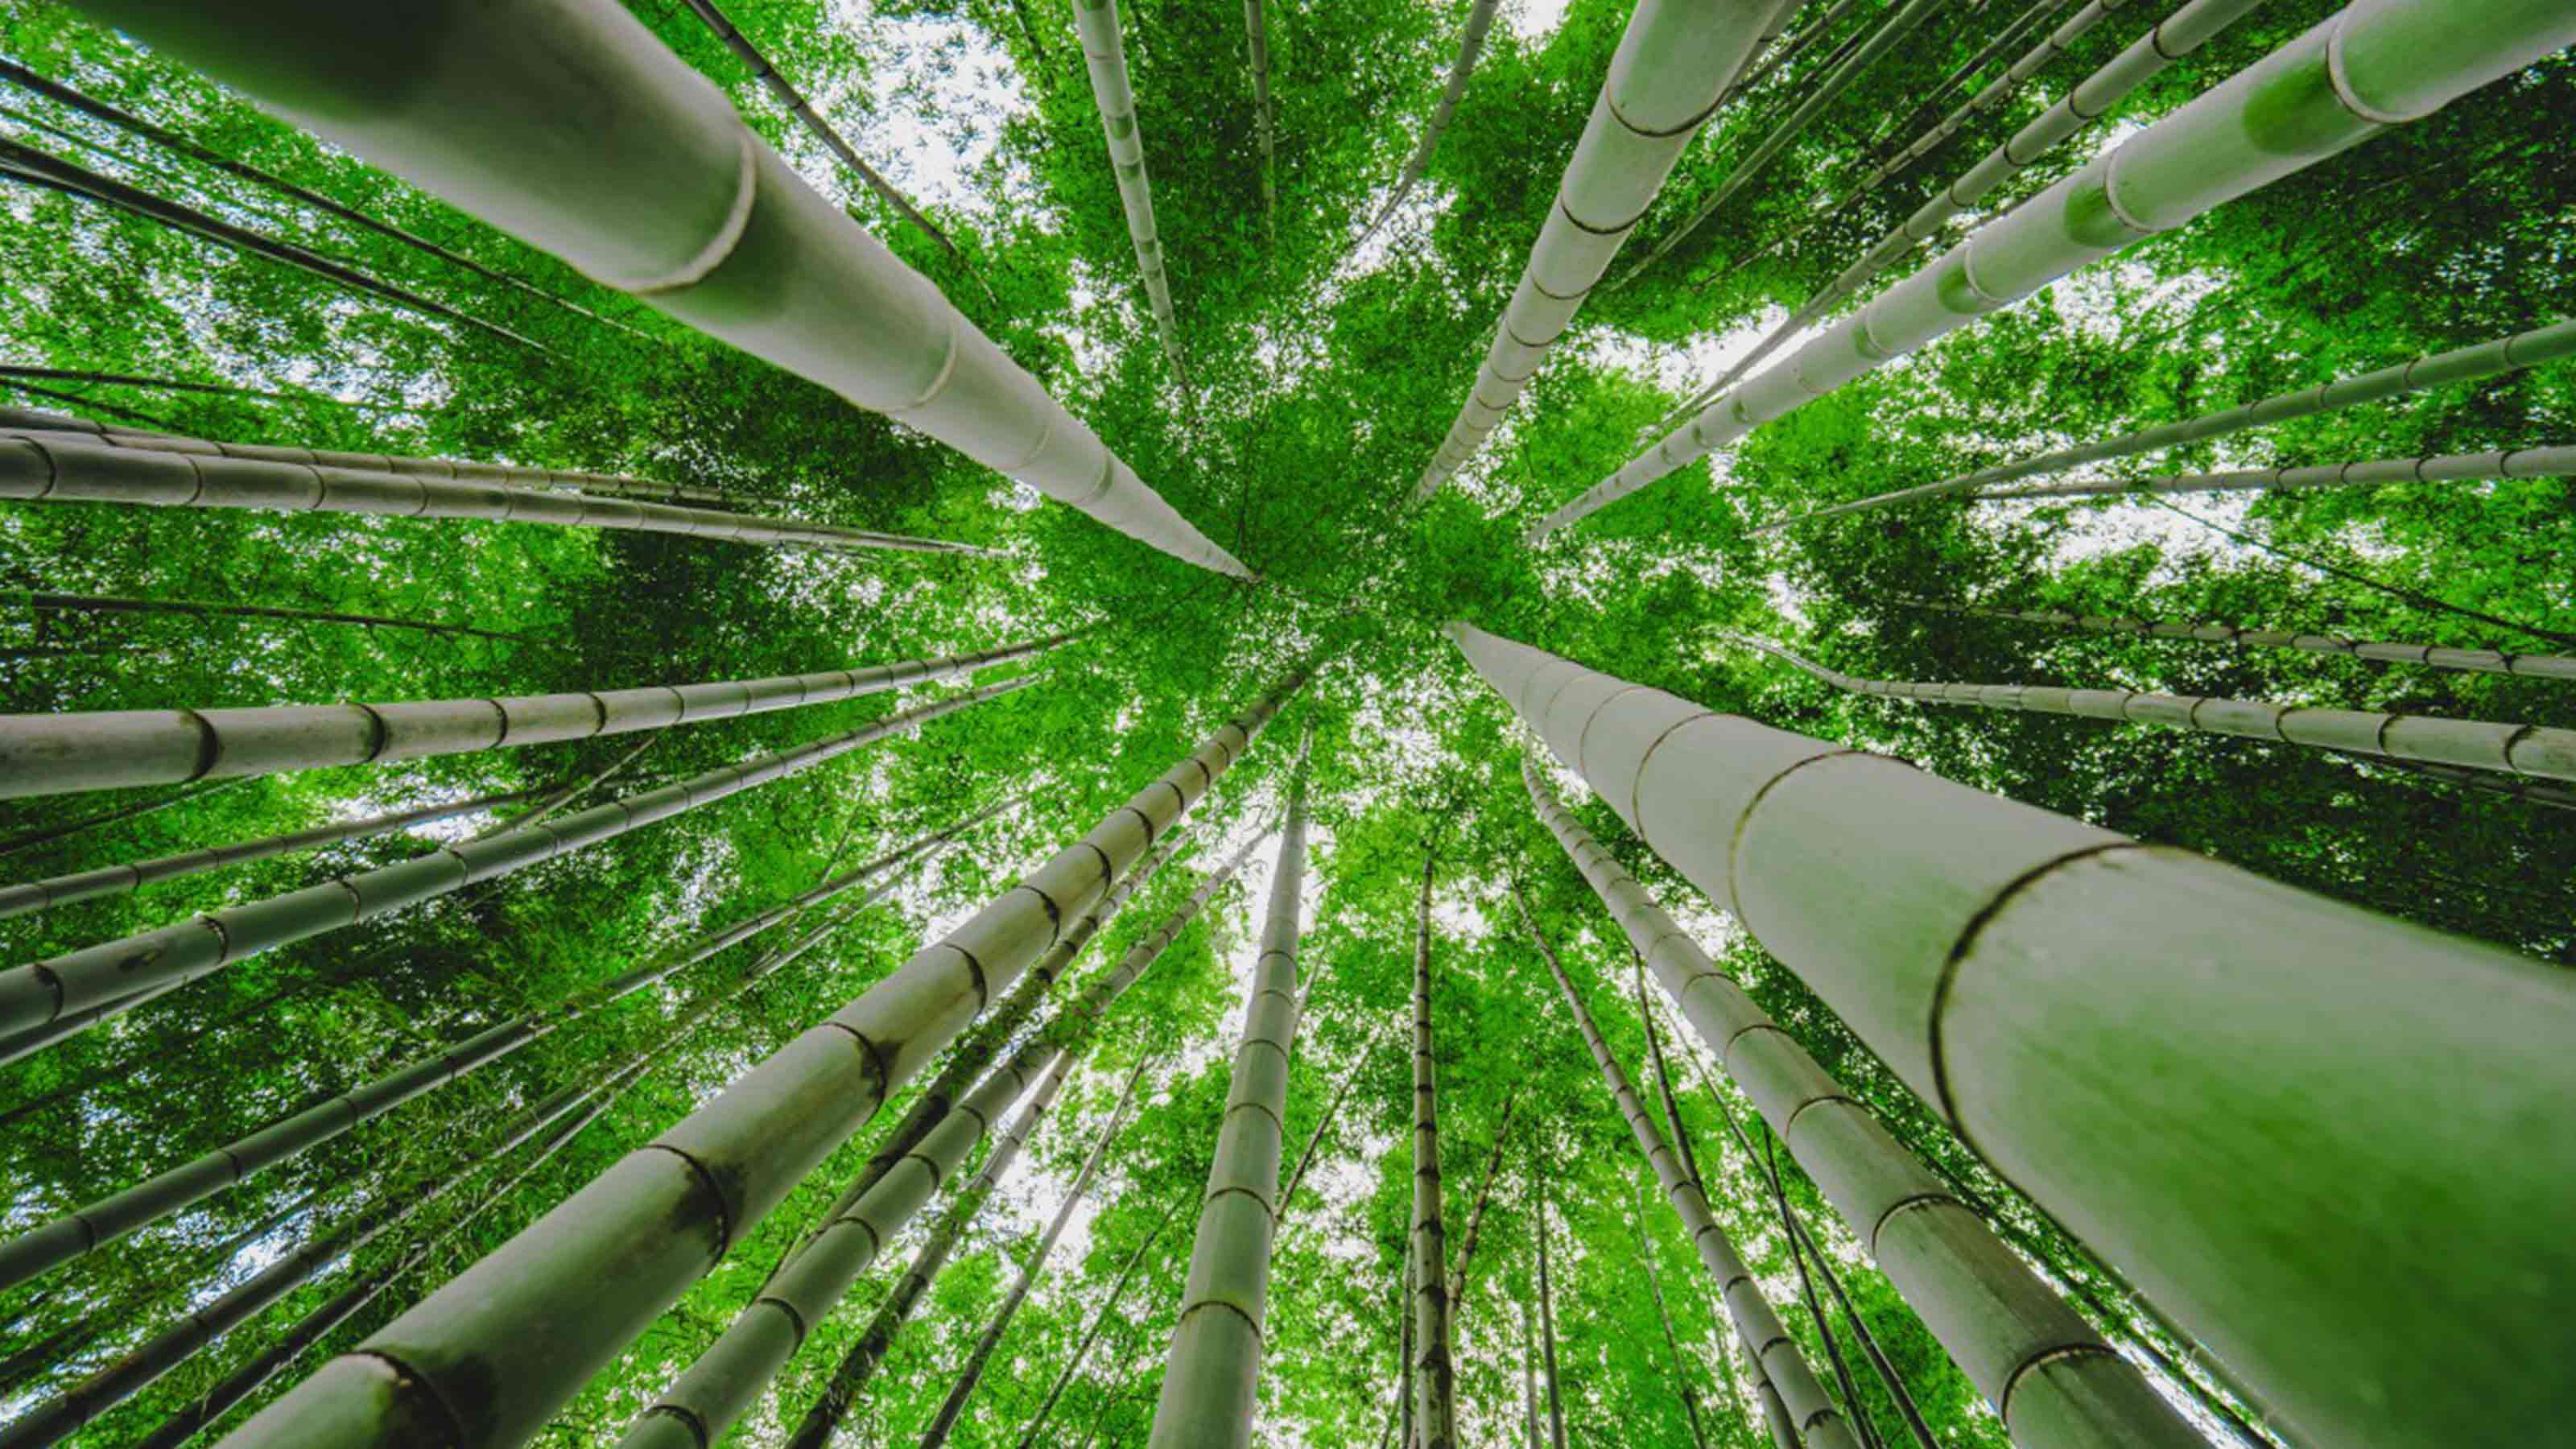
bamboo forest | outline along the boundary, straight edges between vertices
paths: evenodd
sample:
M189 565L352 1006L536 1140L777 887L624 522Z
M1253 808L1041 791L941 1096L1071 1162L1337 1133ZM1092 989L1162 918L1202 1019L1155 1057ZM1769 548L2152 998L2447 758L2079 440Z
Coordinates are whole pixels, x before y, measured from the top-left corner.
M1029 1449L2308 1449L2576 1445L2576 0L0 0L0 1445Z

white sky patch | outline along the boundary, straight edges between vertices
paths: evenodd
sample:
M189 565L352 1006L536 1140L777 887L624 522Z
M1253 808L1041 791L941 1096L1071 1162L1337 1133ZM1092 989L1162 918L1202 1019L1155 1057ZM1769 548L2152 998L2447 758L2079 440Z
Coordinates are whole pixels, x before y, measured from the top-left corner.
M1552 35L1561 25L1570 0L1523 0L1503 7L1502 19L1516 37L1525 42L1539 42Z

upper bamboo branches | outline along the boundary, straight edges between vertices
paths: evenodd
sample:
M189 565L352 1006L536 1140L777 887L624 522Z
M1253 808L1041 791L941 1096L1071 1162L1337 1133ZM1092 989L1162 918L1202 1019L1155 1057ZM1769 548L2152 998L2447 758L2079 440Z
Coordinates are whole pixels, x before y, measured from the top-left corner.
M1137 104L1129 79L1116 0L1074 0L1074 18L1095 102L1100 115L1124 213L1160 342L1179 386L1188 387L1138 123ZM1266 94L1266 47L1256 50L1262 61ZM1265 158L1267 149L1266 99L1263 105Z
M1970 607L1899 596L1891 600L1903 606L1969 617L2039 623L2100 634L2178 639L2255 648L2276 648L2353 657L2384 663L2405 663L2448 669L2576 681L2576 657L2515 653L2486 648L2459 648L2408 643L2362 641L2338 635L2250 629L2218 624L2188 625L2134 618L2078 614L2061 610L2023 610Z
M289 0L233 0L176 9L153 0L94 0L87 9L252 95L322 136L711 335L896 419L1157 549L1215 571L1246 578L1245 568L1186 521L919 275L804 182L741 121L726 98L611 0L561 0L497 26L477 0L422 0L395 26L363 7L314 12Z
M1886 363L2025 297L2074 270L2367 140L2394 125L2428 116L2448 102L2576 41L2576 12L2559 0L2499 0L2466 17L2446 0L2358 0L2254 66L2130 137L2036 197L2002 216L1799 349L1790 359L1740 387L1528 531L1534 542Z
M820 1024L797 1037L648 1146L628 1156L483 1260L270 1406L242 1430L241 1442L352 1445L402 1443L421 1425L449 1425L447 1404L473 1405L464 1430L436 1429L476 1445L514 1444L526 1439L868 1118L1034 960L1203 795L1307 677L1301 665L1280 686L1021 883Z
M1426 855L1420 892L1413 979L1413 1185L1411 1239L1413 1260L1422 1265L1410 1307L1416 1325L1415 1374L1417 1441L1421 1449L1457 1449L1456 1392L1452 1337L1453 1305L1447 1268L1450 1258L1443 1215L1436 1096L1436 1068L1431 1010L1431 897L1435 859Z
M964 676L986 666L1040 654L1072 636L1060 635L971 653L766 679L551 695L347 705L129 711L0 717L0 798L391 761L591 738L845 700L920 683Z
M1441 95L1416 146L1400 172L1388 200L1361 236L1362 243L1393 215L1419 183L1457 107L1479 57L1499 4L1499 0L1472 0L1458 48Z
M1603 85L1530 257L1466 404L1416 486L1415 500L1427 498L1481 446L1517 397L1647 209L1680 154L1754 52L1776 35L1793 0L1725 0L1703 5L1679 0L1642 0L1627 24Z
M2536 1284L2576 1276L2576 1248L2556 1223L2576 1160L2576 1124L2562 1112L2576 980L2497 949L2393 922L2253 877L2196 854L2159 848L1950 783L1898 762L1726 716L1461 625L1453 632L1485 678L1660 856L1727 908L1970 1144L2295 1423L2323 1442L2441 1442L2472 1417L2504 1442L2547 1436L2576 1409L2558 1365L2576 1352L2576 1328ZM2005 1404L2017 1434L2030 1425L2032 1372Z
M1833 671L1764 641L1739 638L1738 643L1786 662L1815 678L1847 691L1921 703L1949 703L2150 724L2402 760L2481 768L2541 779L2576 781L2576 730L2206 697L2183 697L2127 690L1874 680Z

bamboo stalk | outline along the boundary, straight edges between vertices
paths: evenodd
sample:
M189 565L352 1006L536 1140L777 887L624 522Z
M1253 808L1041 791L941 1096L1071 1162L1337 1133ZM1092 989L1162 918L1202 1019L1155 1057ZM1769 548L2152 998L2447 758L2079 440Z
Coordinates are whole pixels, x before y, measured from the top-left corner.
M1289 1229L1286 1214L1307 1172L1317 1156L1325 1136L1361 1072L1376 1053L1373 1042L1357 1054L1326 1105L1280 1192L1277 1211L1274 1217L1274 1254L1284 1248Z
M1956 605L1905 596L1890 596L1900 606L1967 617L2037 623L2114 636L2167 638L2254 648L2277 648L2363 659L2381 663L2406 663L2446 669L2576 681L2576 657L2506 652L2490 648L2466 648L2359 640L2341 635L2252 629L2216 624L2188 625L2139 618L2082 614L2061 610L2020 610Z
M1435 1046L1431 1007L1431 896L1436 857L1426 851L1420 891L1413 978L1413 1182L1411 1238L1413 1259L1429 1269L1419 1273L1411 1308L1416 1324L1416 1421L1421 1449L1457 1449L1455 1365L1452 1354L1452 1318L1454 1307L1447 1267L1450 1257L1444 1223L1437 1119Z
M1058 635L974 652L783 677L565 694L347 705L136 711L0 716L0 798L374 763L593 738L854 699L919 683L963 677L986 666L1033 657L1072 637Z
M319 393L285 392L239 385L26 365L0 364L0 378L36 379L78 384L175 391L224 396L241 396L301 404L323 403L354 410L415 416L417 411L408 406L347 399ZM5 59L0 59L0 69L7 66Z
M1260 148L1264 227L1268 250L1275 259L1277 243L1274 161L1273 109L1270 91L1267 29L1263 0L1244 0L1248 58L1254 85L1257 135Z
M718 88L680 61L615 0L559 0L495 26L481 0L421 0L396 27L353 8L314 15L296 0L225 0L176 10L156 0L84 0L84 9L267 104L274 111L612 287L874 411L884 413L1160 551L1220 573L1249 578L1244 566L1201 534L919 275L812 188L747 127Z
M250 777L236 777L231 779L199 782L157 797L103 811L63 824L20 834L0 843L0 858L59 841L96 829L153 813L237 786Z
M2390 768L2479 792L2501 795L2527 803L2565 809L2576 809L2576 790L2543 785L2519 778L2501 779L2477 770L2422 762L2364 756L2360 758L2371 766Z
M2564 1378L2544 1369L2576 1353L2570 1323L2513 1286L2576 1268L2576 1250L2552 1224L2576 1162L2576 1124L2559 1121L2576 988L2565 972L2263 881L2196 854L2161 849L1949 783L1907 765L1730 717L1459 625L1453 633L1489 681L1662 857L1738 919L1980 1155L2319 1442L2438 1442L2469 1414L2505 1440L2541 1435L2571 1412ZM1949 1267L1905 1244L1962 1217L1939 1180L1913 1174L1924 1204L1887 1216L1846 1165L1812 1146L1859 1114L1825 1104L1845 1095L1779 1059L1786 1036L1739 1011L1718 974L1690 975L1686 936L1641 938L1660 981L1982 1392L1998 1392L1990 1358L1950 1342L1946 1311L1908 1276ZM2032 1362L2005 1406L2015 1436L2029 1438L2048 1388L2123 1361L2106 1351Z
M1517 1304L1523 1333L1521 1364L1528 1449L1548 1449L1548 1443L1539 1421L1535 1363L1536 1347L1527 1302L1521 1301Z
M1184 365L1138 122L1137 103L1129 79L1116 0L1075 0L1073 10L1082 54L1104 133L1129 233L1160 342L1179 387L1190 386Z
M1407 1232L1397 1314L1401 1320L1399 1335L1398 1403L1395 1419L1399 1426L1398 1443L1402 1449L1420 1449L1417 1422L1419 1402L1416 1386L1417 1360L1414 1348L1418 1331L1418 1319L1412 1308L1418 1293L1419 1269L1411 1234Z
M1368 240L1396 212L1420 182L1461 98L1480 55L1500 0L1472 0L1461 34L1458 52L1451 65L1442 92L1415 147L1401 169L1389 198L1353 246L1354 250Z
M1548 1442L1552 1449L1568 1449L1560 1389L1551 1290L1548 1215L1548 1201L1543 1177L1537 1170L1534 1157L1531 1176L1537 1198L1534 1228L1536 1247L1538 1293L1549 1429Z
M1463 1306L1468 1282L1468 1272L1480 1239L1482 1224L1499 1177L1513 1112L1519 1096L1519 1084L1507 1094L1496 1125L1494 1143L1488 1154L1456 1254L1449 1267L1448 1298L1453 1319Z
M1110 1291L1093 1314L1082 1337L1024 1429L1015 1449L1037 1449L1038 1437L1054 1407L1079 1370L1125 1295L1125 1291L1147 1254L1176 1216L1179 1204L1175 1203L1130 1253Z
M1629 1216L1632 1233L1636 1239L1639 1263L1645 1274L1658 1317L1677 1396L1684 1407L1695 1449L1707 1449L1708 1441L1699 1410L1698 1394L1680 1349L1670 1314L1653 1261L1653 1253L1641 1220L1632 1205Z
M29 591L21 595L30 610L107 613L171 613L203 618L234 617L345 624L371 628L393 628L445 635L458 635L545 647L558 647L547 641L524 635L451 624L345 612L182 600L165 600Z
M2427 455L2407 458L2162 476L2131 480L2079 480L1971 493L1973 501L2140 494L2291 490L2406 482L2421 483L2576 476L2576 447L2551 445L2471 454Z
M534 802L529 810L517 816L495 821L469 836L469 842L478 842L509 831L532 826L560 811L562 807L620 773L666 736L658 729L588 773L571 779Z

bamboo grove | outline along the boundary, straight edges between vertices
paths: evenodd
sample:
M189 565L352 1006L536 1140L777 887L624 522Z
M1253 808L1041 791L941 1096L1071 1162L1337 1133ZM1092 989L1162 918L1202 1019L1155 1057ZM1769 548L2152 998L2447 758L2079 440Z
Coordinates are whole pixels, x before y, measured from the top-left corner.
M0 0L0 1446L726 1445L2267 1449L2576 1443L2566 1187L2576 1176L2576 372L2576 2L2532 0L542 0L520 5Z

